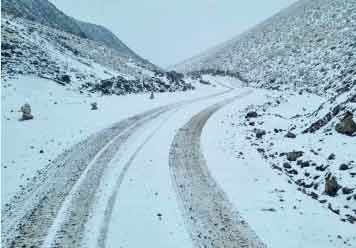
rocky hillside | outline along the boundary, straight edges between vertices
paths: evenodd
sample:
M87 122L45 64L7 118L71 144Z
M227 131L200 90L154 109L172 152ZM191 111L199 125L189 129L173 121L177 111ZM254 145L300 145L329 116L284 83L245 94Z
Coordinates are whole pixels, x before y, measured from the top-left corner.
M251 105L245 112L236 113L231 125L237 127L232 140L244 135L248 147L255 147L262 157L283 176L283 174L303 192L319 202L336 214L341 216L341 220L355 224L356 220L354 203L356 199L355 169L356 105L356 0L301 0L288 8L247 32L194 58L190 59L175 67L179 71L196 76L207 74L225 74L237 77L250 86L269 89L271 94L279 96L263 103ZM238 144L232 148L238 151Z
M356 56L355 52L356 44L355 36L356 30L356 2L352 0L302 0L257 26L253 29L207 52L186 61L174 68L187 72L205 70L219 70L237 72L257 86L268 87L289 87L294 86L307 89L318 94L336 95L340 91L355 84L356 74Z
M156 68L153 64L137 55L109 30L101 26L80 21L68 16L56 8L57 7L47 0L1 0L2 7L2 11L12 15L16 17L20 17L55 29L76 35L82 38L93 40L117 51L121 57L131 58L135 62L152 69Z
M355 100L356 96L356 2L352 0L301 0L288 8L247 32L194 58L188 60L175 67L178 71L193 74L211 72L223 72L237 75L247 83L253 86L279 90L285 90L304 91L327 97L329 100L313 114L319 117L307 132L323 127L336 116L344 111L356 112Z
M194 87L180 75L164 72L157 67L133 58L132 56L124 55L123 51L94 40L84 38L71 32L67 32L41 24L38 22L14 16L5 10L2 14L1 26L2 30L1 56L1 72L3 81L23 75L36 75L40 77L49 79L71 88L89 92L97 92L101 94L125 94L152 91L161 92L193 89ZM87 33L97 34L101 37L110 37L109 33L95 25L81 23Z

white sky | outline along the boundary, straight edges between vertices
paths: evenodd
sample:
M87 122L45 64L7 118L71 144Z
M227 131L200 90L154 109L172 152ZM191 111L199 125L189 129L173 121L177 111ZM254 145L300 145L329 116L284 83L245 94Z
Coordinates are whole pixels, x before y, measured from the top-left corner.
M160 66L165 67L176 64L203 51L229 39L248 29L276 13L297 0L170 0L49 0L67 14L81 20L103 25L108 28L114 33L128 46L141 56Z

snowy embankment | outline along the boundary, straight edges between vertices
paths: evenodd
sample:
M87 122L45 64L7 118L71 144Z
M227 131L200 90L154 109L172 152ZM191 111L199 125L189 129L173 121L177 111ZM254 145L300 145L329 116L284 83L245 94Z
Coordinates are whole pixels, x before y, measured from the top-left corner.
M356 139L336 133L332 129L325 132L320 131L313 134L301 134L311 120L304 116L314 111L326 100L310 94L299 95L294 93L281 94L281 92L265 90L255 90L254 94L232 104L217 113L210 119L205 127L202 138L204 155L213 176L226 192L228 196L243 217L269 247L296 247L331 248L356 247L356 240L354 220L356 214L355 193L347 193L344 189L355 189L355 149ZM341 187L334 197L326 195L324 191L325 178L329 172L335 177ZM288 161L284 154L292 151L303 151L303 155L295 161ZM244 118L249 111L257 111L257 118ZM284 137L290 129L296 134L296 138L290 138ZM267 132L260 138L256 138L256 130L263 130ZM348 170L340 170L341 163L348 165ZM336 156L331 161L329 157L332 153ZM333 131L333 135L328 134Z
M196 91L156 94L154 101L149 99L149 94L143 94L123 96L112 96L100 97L94 94L90 95L82 94L72 89L68 89L49 80L33 77L23 77L16 80L10 80L2 85L2 172L2 204L6 204L15 193L23 188L25 184L52 160L66 149L89 136L89 135L123 119L152 108L180 101L208 95L224 90L222 87L218 88L199 86L200 90ZM29 121L19 121L22 115L18 111L26 101L31 105L34 119ZM94 101L98 103L98 110L91 110L91 105Z

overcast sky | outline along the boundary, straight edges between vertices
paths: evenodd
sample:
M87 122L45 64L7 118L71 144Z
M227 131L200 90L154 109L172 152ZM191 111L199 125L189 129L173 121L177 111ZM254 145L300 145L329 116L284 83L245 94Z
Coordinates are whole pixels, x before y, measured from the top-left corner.
M103 25L108 28L133 50L141 56L162 67L176 64L203 51L229 39L250 28L296 1L294 0L171 0L49 0L67 14L81 20Z

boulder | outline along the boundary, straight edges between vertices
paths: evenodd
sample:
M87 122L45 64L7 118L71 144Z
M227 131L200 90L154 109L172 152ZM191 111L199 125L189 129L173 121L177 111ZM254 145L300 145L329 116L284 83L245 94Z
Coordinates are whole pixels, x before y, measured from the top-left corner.
M335 160L336 156L334 153L332 153L328 156L328 160Z
M334 176L330 173L329 172L325 178L325 193L328 195L333 197L336 196L338 191L341 187L338 183L336 177Z
M343 187L342 189L342 193L347 195L353 193L354 189L346 187Z
M300 165L302 169L303 168L310 167L310 161L302 161Z
M69 84L71 81L71 77L69 75L65 74L63 75L61 75L59 76L59 80L65 83L65 84Z
M283 162L283 167L286 169L291 169L292 167L289 163L285 162L284 164Z
M23 106L22 105L20 110L22 113L22 119L20 120L30 120L34 118L32 114L31 113L31 106L27 103L26 102Z
M348 165L346 164L341 164L339 168L339 170L346 170L350 169Z
M296 134L293 133L289 131L285 136L285 137L290 138L294 138L292 139L296 138Z
M246 118L254 118L258 117L258 115L256 111L251 111L247 113L245 117Z
M339 133L344 134L350 136L352 136L355 132L356 134L356 124L353 119L353 113L349 111L347 111L344 115L343 119L337 124L336 123L335 130Z
M294 175L298 175L298 171L294 169L292 169L286 172L289 174Z
M291 151L293 152L288 152L287 155L287 160L290 161L295 161L299 158L303 156L304 152L300 151Z
M262 129L255 129L254 132L255 133L257 138L262 138L265 134L266 136L266 131Z
M91 103L91 110L97 110L98 108L98 106L96 102L92 102L94 103Z

